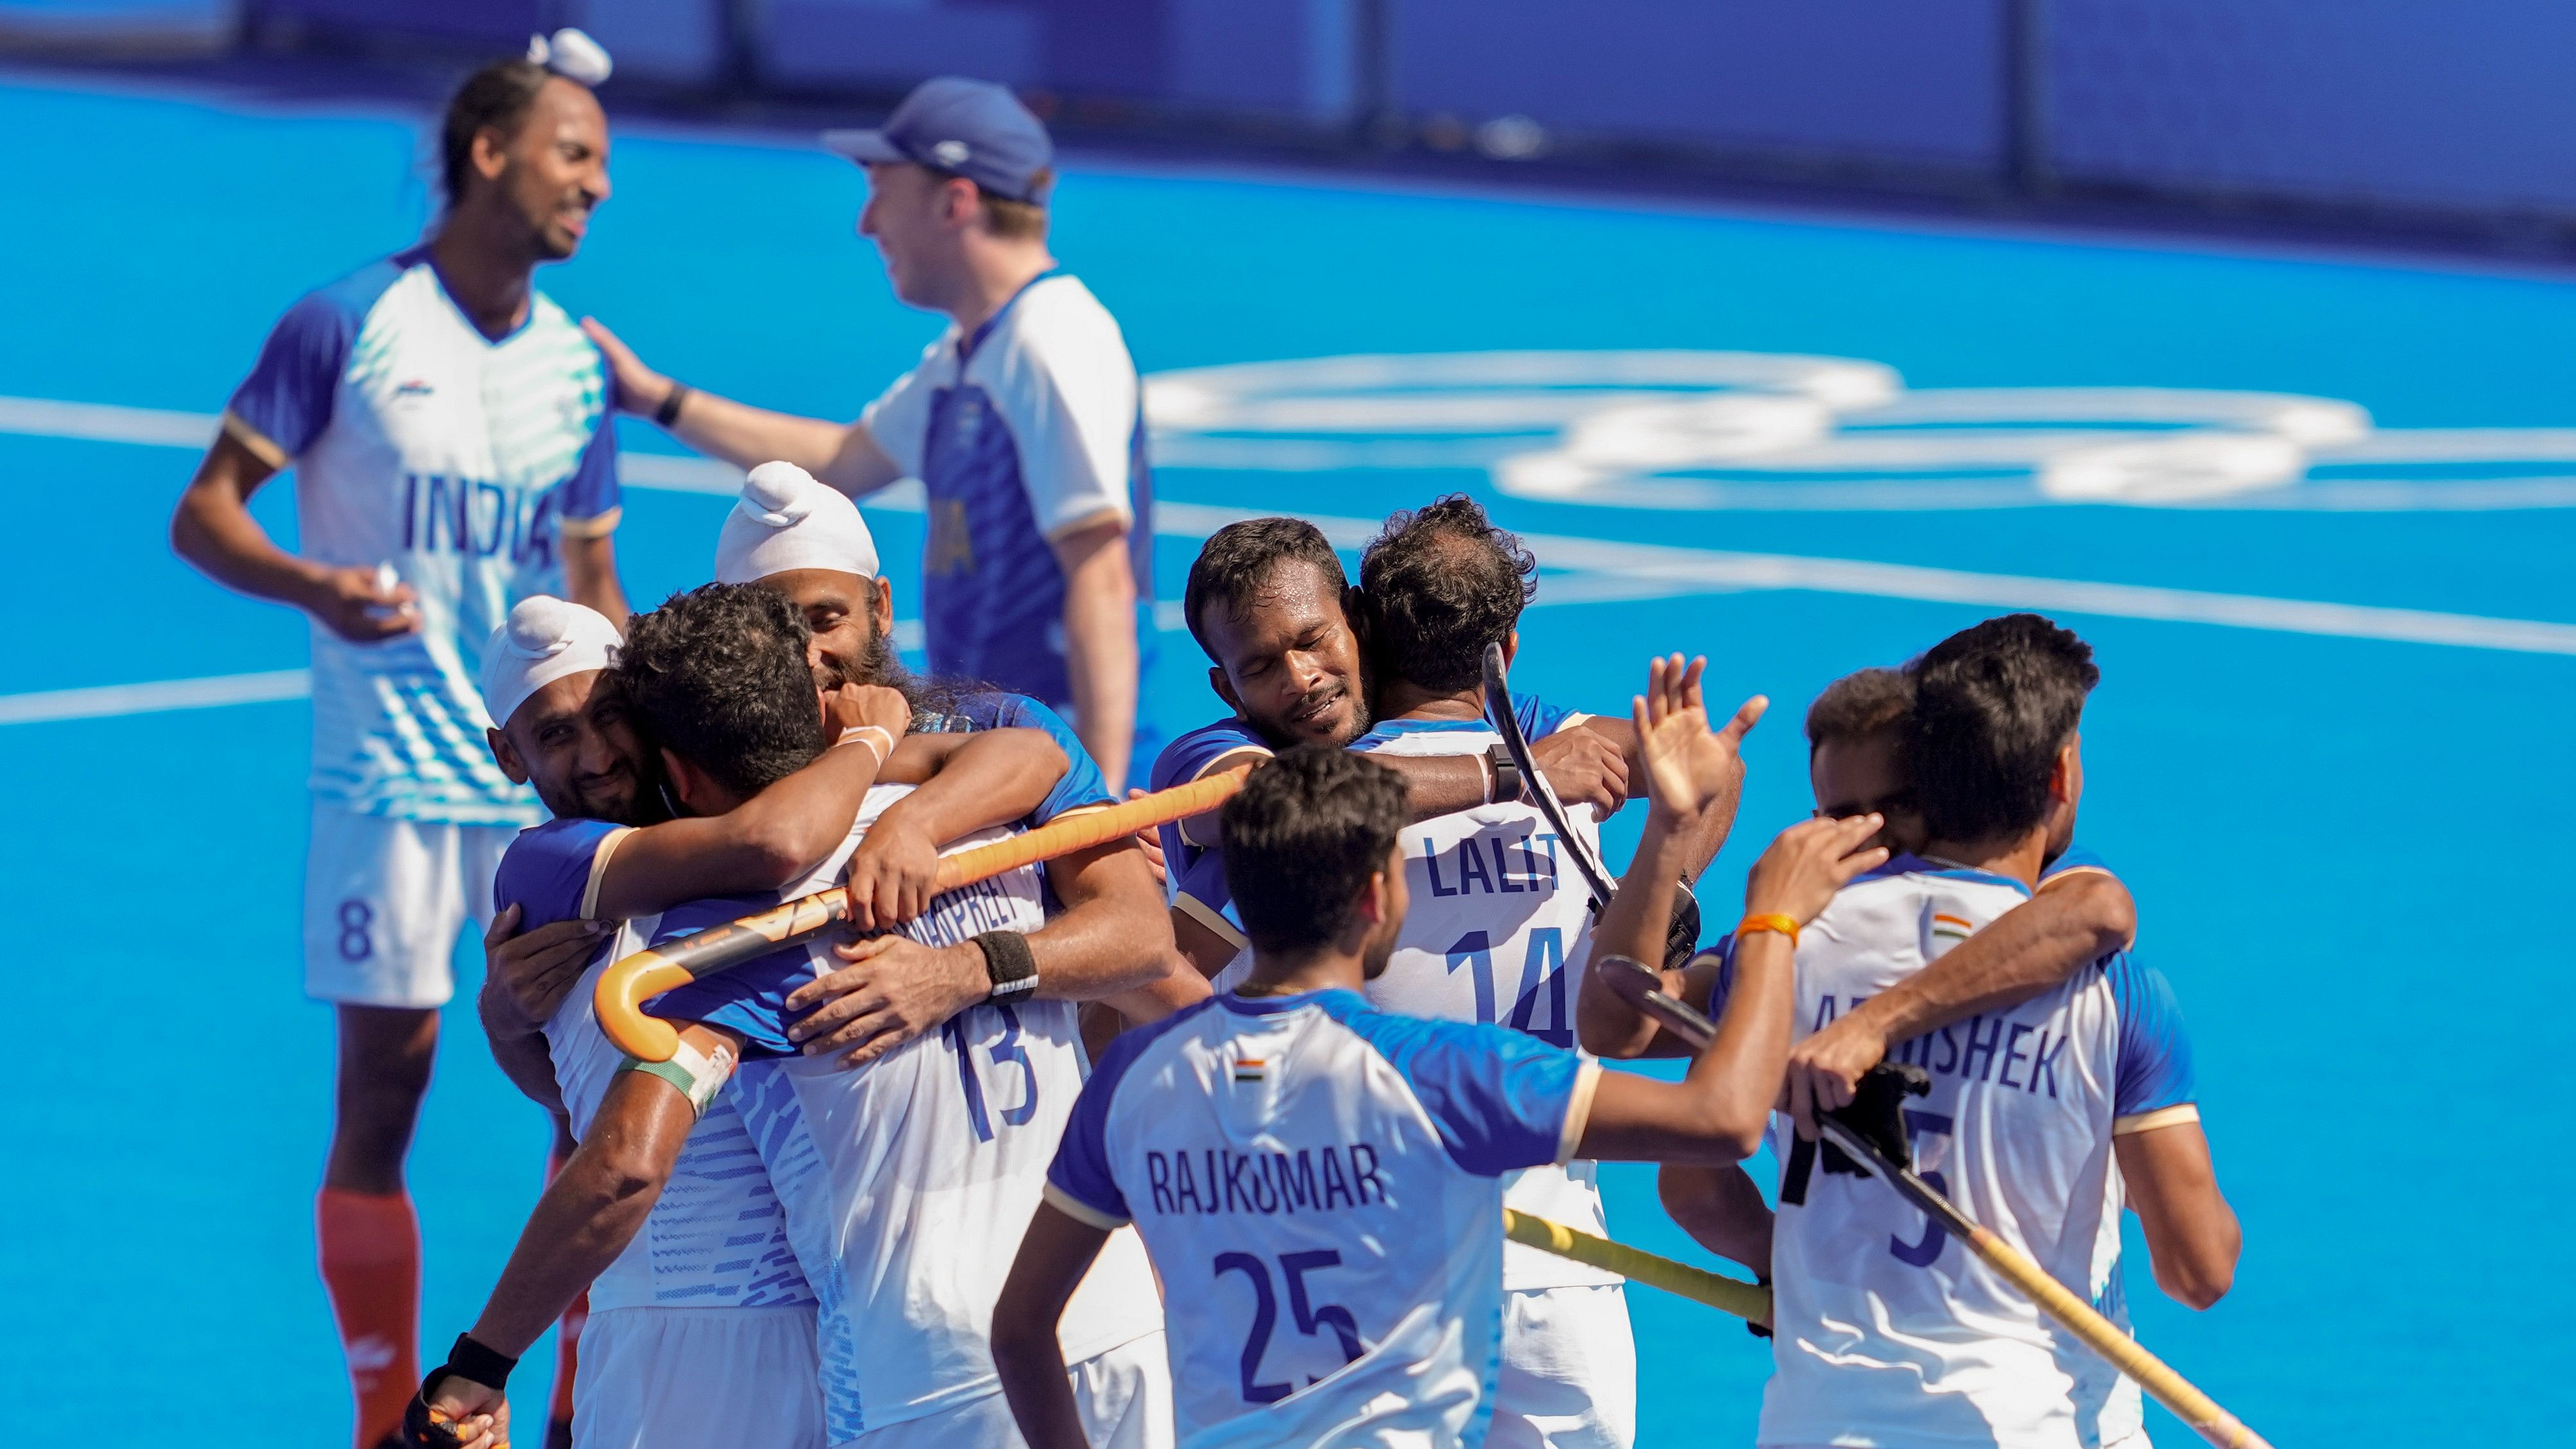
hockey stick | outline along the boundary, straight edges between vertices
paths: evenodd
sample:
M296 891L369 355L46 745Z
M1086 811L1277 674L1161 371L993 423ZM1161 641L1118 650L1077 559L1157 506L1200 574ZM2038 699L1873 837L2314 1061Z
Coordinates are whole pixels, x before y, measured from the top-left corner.
M677 1049L676 1029L640 1009L643 1001L684 984L810 940L848 919L851 907L846 887L835 887L623 957L604 970L594 988L594 1009L604 1033L621 1049L645 1061L669 1061ZM933 894L1098 845L1215 808L1241 788L1247 770L1237 769L1204 776L1187 784L1100 809L1055 820L1036 829L942 858Z
M1505 1208L1505 1234L1511 1240L1640 1282L1756 1323L1768 1323L1771 1311L1770 1290L1630 1246Z
M1820 1115L1819 1129L1836 1146L1883 1177L1911 1205L1944 1228L2051 1317L2220 1449L2271 1449L2266 1441L2017 1249L1971 1219L1876 1140L1875 1135L1837 1111ZM1704 1014L1660 989L1660 976L1629 958L1608 955L1592 966L1630 1005L1699 1050L1715 1039L1715 1026Z
M1500 644L1488 644L1482 662L1484 700L1488 719L1521 773L1528 798L1553 827L1598 910L1606 908L1617 889L1595 847L1571 828L1568 813L1545 776L1537 769L1531 747L1519 723L1507 678L1507 668ZM1677 882L1677 894L1667 940L1667 965L1677 965L1696 948L1701 926L1698 902L1688 883Z

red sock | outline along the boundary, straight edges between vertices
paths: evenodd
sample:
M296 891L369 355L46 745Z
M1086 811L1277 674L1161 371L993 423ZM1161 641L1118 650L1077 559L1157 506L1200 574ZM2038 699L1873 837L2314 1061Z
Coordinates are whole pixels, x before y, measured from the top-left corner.
M574 1396L578 1343L588 1313L588 1296L585 1288L559 1320L556 1373L550 1408L552 1425L568 1426L573 1418ZM548 1165L548 1180L561 1171L565 1158L550 1153Z
M420 1247L413 1205L406 1194L379 1196L326 1188L319 1193L316 1206L321 1271L335 1311L357 1404L356 1449L372 1449L399 1431L406 1404L418 1385L417 1328Z

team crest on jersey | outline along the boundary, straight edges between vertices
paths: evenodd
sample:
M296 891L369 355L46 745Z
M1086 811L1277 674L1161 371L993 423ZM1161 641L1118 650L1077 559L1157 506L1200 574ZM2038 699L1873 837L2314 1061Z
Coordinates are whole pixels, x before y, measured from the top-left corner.
M434 388L427 381L415 378L405 380L397 384L393 395L397 398L424 398L434 394Z

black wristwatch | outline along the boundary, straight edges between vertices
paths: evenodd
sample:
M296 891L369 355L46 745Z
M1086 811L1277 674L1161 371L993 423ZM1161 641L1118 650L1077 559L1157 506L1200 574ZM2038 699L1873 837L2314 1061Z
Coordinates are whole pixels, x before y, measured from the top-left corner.
M1518 803L1523 798L1526 786L1522 771L1507 746L1497 743L1488 749L1486 758L1492 779L1491 792L1486 804Z
M653 414L653 422L667 430L676 424L683 404L692 391L686 384L673 381L666 395Z

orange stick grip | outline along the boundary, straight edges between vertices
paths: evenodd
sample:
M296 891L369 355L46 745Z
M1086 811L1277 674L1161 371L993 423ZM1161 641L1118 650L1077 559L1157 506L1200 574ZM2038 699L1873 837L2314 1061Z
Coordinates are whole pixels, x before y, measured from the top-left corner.
M1026 865L1063 856L1216 808L1239 790L1249 770L1235 769L1202 777L1198 780L1102 809L1056 820L1036 829L943 858L934 889L943 892Z
M643 1061L669 1061L677 1051L677 1032L667 1022L642 1012L642 1003L653 996L784 947L814 938L849 916L847 889L836 887L621 958L603 971L594 989L594 1010L603 1031L616 1046ZM1222 772L1109 807L1055 820L1037 829L943 858L934 890L943 892L1018 868L1080 851L1215 808L1240 789L1249 768Z

